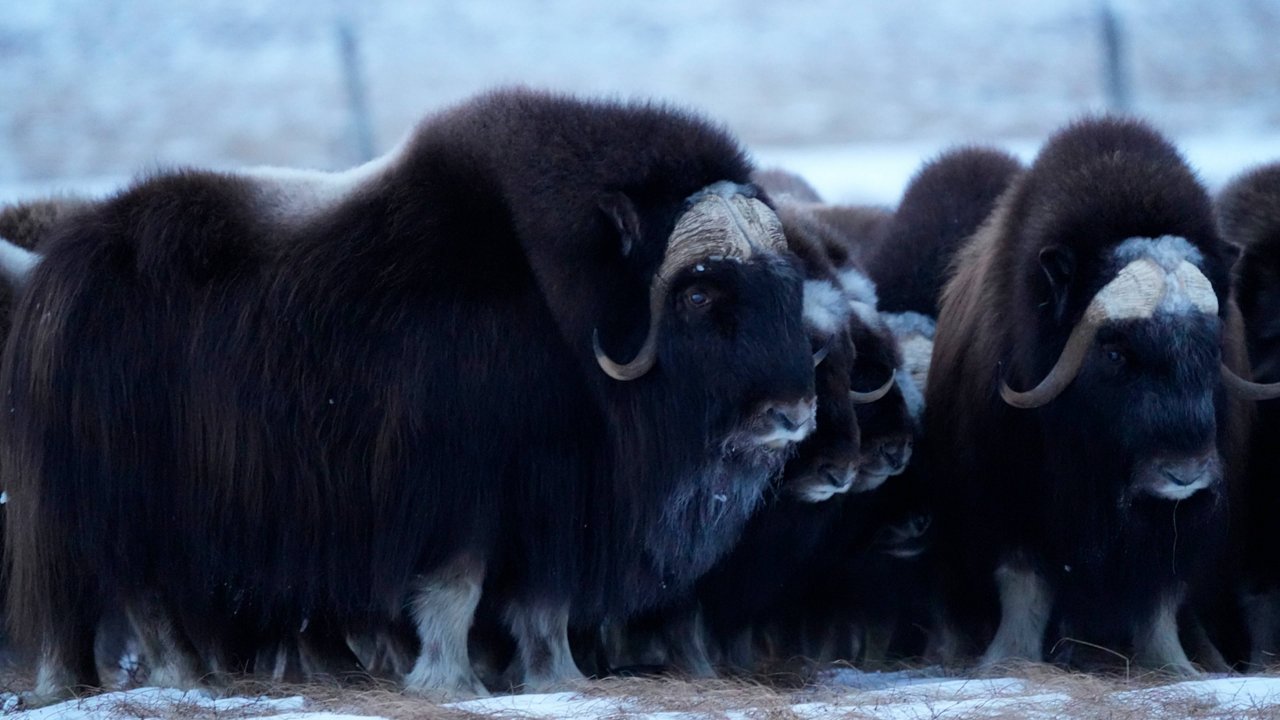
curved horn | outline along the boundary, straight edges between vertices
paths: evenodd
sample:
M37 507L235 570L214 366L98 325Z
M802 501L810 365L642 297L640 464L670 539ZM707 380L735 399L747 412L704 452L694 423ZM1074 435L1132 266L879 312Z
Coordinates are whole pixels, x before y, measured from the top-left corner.
M891 372L890 378L881 387L869 392L862 392L851 390L849 394L852 401L856 404L867 404L875 402L886 396L896 381L896 369Z
M656 277L650 287L650 322L644 343L631 361L624 364L618 363L610 358L600 345L598 328L593 333L593 349L596 360L603 371L613 379L621 381L631 381L643 376L652 368L656 361L657 334L665 304L665 282Z
M624 365L613 361L600 346L598 328L593 334L593 349L597 362L605 373L619 381L635 380L650 371L656 362L657 337L665 305L666 293L672 279L685 268L707 259L728 259L745 261L757 252L777 252L787 247L780 221L768 206L747 194L748 188L728 182L716 182L688 198L688 207L674 227L662 261L650 285L650 322L645 341L634 359Z
M1280 383L1257 383L1242 378L1223 363L1221 370L1224 385L1228 391L1234 395L1243 399L1258 401L1280 398Z
M817 351L813 355L813 366L816 368L825 360L829 353L833 339L834 338L829 337L826 343Z
M1023 392L1014 391L1006 382L1002 381L1000 395L1007 404L1022 409L1041 407L1056 398L1074 379L1082 365L1099 327L1106 321L1145 318L1151 317L1165 294L1165 273L1157 264L1144 257L1127 265L1094 296L1081 319L1073 329L1057 361L1046 377L1033 389Z

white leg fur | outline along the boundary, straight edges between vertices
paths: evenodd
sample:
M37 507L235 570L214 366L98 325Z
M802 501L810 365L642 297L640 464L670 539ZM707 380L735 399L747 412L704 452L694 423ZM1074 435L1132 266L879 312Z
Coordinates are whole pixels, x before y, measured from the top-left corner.
M422 579L410 603L409 611L416 628L422 647L412 669L405 678L406 691L418 694L453 698L487 696L487 691L472 668L469 657L467 640L481 592L484 564L470 557L462 556Z
M129 601L126 614L140 645L149 669L148 683L153 686L186 690L200 687L205 674L199 657L179 629L171 616L155 600L135 598Z
M46 648L41 654L38 664L36 684L33 692L23 696L23 705L27 708L35 708L55 703L73 697L78 683L73 674L67 672L67 666L54 650Z
M1004 562L994 572L1001 609L1000 623L994 638L981 659L982 666L992 666L1012 660L1041 661L1043 641L1053 604L1052 592L1044 578L1032 569L1023 564Z
M1174 593L1173 595L1163 598L1151 616L1135 628L1135 660L1139 665L1180 675L1195 675L1199 674L1188 658L1179 639L1177 617L1178 608L1181 603L1181 593Z
M568 642L568 627L569 609L567 604L552 607L540 606L536 607L513 603L505 611L508 626L516 640L518 672L516 682L525 692L545 692L563 689L585 678L574 662Z

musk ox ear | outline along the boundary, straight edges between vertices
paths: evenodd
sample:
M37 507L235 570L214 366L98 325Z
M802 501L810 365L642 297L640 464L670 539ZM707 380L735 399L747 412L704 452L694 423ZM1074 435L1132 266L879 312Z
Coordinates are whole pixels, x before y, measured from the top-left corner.
M1039 261L1042 269L1050 285L1053 294L1055 318L1059 323L1063 320L1066 310L1066 305L1070 281L1075 269L1075 261L1073 252L1066 246L1053 245L1042 249L1039 254Z
M607 192L600 197L597 204L601 211L611 220L619 235L621 255L627 258L640 237L640 221L633 202L628 196L621 192Z

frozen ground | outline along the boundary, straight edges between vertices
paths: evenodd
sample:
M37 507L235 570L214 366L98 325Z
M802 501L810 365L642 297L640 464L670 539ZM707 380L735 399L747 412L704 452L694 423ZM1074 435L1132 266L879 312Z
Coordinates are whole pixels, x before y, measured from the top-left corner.
M680 719L701 717L798 719L840 717L912 720L947 718L1267 718L1280 714L1280 677L1220 677L1185 682L1125 681L1034 671L1023 677L984 679L935 678L921 672L867 673L845 670L827 674L817 684L801 690L779 691L744 685L679 683L672 681L608 681L585 686L580 692L495 697L441 706L389 693L330 693L318 698L301 695L215 698L203 691L184 692L147 688L116 692L12 715L31 720L102 720L118 718L242 718L265 717L314 720L359 717L528 718L571 718L579 720L626 718ZM6 708L13 713L11 696Z

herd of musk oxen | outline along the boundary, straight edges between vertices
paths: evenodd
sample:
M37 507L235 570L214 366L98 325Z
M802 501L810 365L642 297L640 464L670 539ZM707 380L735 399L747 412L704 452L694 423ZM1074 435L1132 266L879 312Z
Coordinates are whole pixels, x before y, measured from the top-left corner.
M149 684L189 688L251 673L286 679L394 677L410 692L445 697L552 688L607 673L751 674L792 657L880 666L903 659L985 670L1019 658L1097 670L1126 660L1178 674L1264 668L1280 650L1280 547L1270 521L1280 509L1280 328L1280 163L1249 171L1213 198L1168 139L1136 119L1081 119L1051 136L1030 166L997 149L963 146L924 163L895 208L830 205L794 174L753 169L742 146L715 123L656 104L590 101L525 90L502 90L428 118L388 155L342 174L279 169L158 171L107 198L28 201L0 212L4 347L0 449L9 638L34 668L33 705L101 686L123 647L135 647Z

